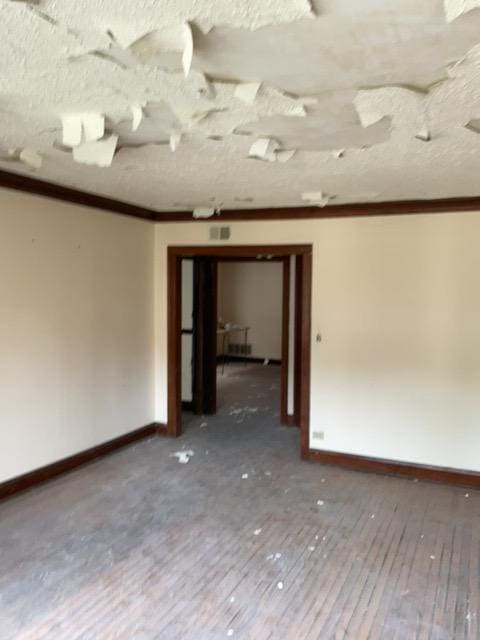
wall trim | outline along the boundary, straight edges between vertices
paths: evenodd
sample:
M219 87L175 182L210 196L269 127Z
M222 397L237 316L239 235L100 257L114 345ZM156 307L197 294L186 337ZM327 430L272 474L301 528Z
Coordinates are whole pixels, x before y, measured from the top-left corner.
M156 435L167 436L167 425L154 422L113 439L73 455L4 482L0 484L0 500L7 498L50 480L60 475L67 473L96 459L109 455L115 451L141 439Z
M480 489L480 472L444 467L419 464L345 453L323 450L309 449L303 459L360 471L387 475L401 476L436 482L457 485L465 487Z
M0 170L0 187L71 203L82 206L99 209L123 215L154 221L158 213L155 211L132 204L53 183L41 180L31 177Z
M480 211L480 196L436 199L388 201L382 202L334 204L321 208L313 206L287 207L231 210L222 210L220 216L207 219L193 219L191 211L160 211L50 182L28 176L0 170L0 187L54 199L159 223L188 222L201 223L266 220L315 219L349 217L381 216L457 212Z

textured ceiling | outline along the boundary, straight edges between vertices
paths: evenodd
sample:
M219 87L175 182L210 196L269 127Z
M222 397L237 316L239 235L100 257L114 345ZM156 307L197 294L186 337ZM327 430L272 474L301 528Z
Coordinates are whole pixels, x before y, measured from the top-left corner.
M480 0L317 0L136 0L38 0L29 2L0 0L0 168L159 210L194 210L208 216L209 208L230 209L391 200L480 195Z

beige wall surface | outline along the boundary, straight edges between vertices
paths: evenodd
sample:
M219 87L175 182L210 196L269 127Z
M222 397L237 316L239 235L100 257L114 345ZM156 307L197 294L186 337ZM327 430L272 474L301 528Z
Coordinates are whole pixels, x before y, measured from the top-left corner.
M248 341L252 346L251 357L281 359L282 313L282 284L283 267L281 262L266 262L221 262L218 266L218 314L224 321L250 327L248 335ZM231 334L230 342L235 343L243 343L243 333Z
M311 381L311 447L413 462L480 470L480 212L347 219L231 223L231 245L313 243ZM165 421L167 413L166 250L168 245L213 245L209 238L209 223L157 224L156 231L156 408L158 420ZM324 431L324 439L314 439L313 431ZM313 340L317 333L323 334L321 343Z
M129 218L32 196L0 190L0 481L24 473L120 435L154 421L153 225Z

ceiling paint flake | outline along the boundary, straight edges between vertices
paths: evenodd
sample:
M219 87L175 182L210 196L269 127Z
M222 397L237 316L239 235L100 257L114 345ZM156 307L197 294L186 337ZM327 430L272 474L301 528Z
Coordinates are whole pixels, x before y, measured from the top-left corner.
M175 132L170 134L169 141L169 145L172 152L175 152L177 148L181 141L182 135L182 134L178 132Z
M35 149L28 147L21 150L19 155L19 159L25 164L32 169L37 170L42 167L42 156Z
M182 57L182 65L185 77L188 77L191 67L193 56L193 36L191 27L189 23L184 24L185 39L184 46Z
M77 115L64 115L61 117L63 130L62 141L63 145L70 147L78 146L82 141L82 119Z
M461 15L469 12L475 9L480 7L480 0L444 0L444 7L446 19L448 23L453 21Z
M306 117L307 113L304 106L303 105L299 105L294 107L287 113L284 115L291 117Z
M390 86L358 91L355 97L354 103L363 127L368 126L385 118L391 118L393 137L400 135L414 136L427 130L429 95L422 92L403 87Z
M280 150L275 152L275 159L279 162L283 163L287 162L296 154L296 150Z
M118 139L117 135L112 135L103 140L99 140L83 142L82 144L73 148L73 158L76 162L91 165L95 165L104 168L108 167L111 165L116 148Z
M141 106L137 105L131 107L132 115L132 131L136 131L140 125L143 118L143 110Z
M425 128L424 128L418 132L414 137L422 141L427 142L431 140L431 134L429 130Z
M88 113L81 116L83 132L83 139L87 142L98 140L103 137L104 133L104 124L105 120L103 115L94 113Z
M319 207L323 207L326 206L331 198L332 197L321 191L315 192L306 192L302 193L302 200Z
M151 31L143 35L128 46L128 51L140 64L160 67L172 71L182 68L185 77L189 76L193 55L193 36L190 24L186 22Z
M82 141L87 142L98 140L104 136L104 116L96 113L83 113L81 114L69 114L61 116L63 132L62 141L64 145L72 147L78 146Z
M212 217L216 213L216 209L213 207L195 207L193 210L193 217L197 219L208 218Z
M465 126L465 128L475 133L480 133L480 119L471 119Z
M275 162L276 158L275 151L279 148L279 144L276 140L269 138L260 138L251 145L249 152L249 156L254 158L258 158L270 162Z
M259 81L254 83L242 83L237 85L234 93L235 97L243 102L248 105L253 105L257 96L257 94L260 88L261 84Z

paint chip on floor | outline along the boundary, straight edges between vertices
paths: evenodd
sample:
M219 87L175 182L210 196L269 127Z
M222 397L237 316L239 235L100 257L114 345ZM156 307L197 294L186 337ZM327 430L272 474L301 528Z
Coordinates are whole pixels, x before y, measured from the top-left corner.
M260 528L256 529L253 533L253 535L257 536L262 532L262 528Z
M190 458L195 454L192 450L185 450L183 451L178 451L171 454L170 453L170 457L175 457L177 458L179 463L185 464L189 462Z
M284 583L281 581L280 581L277 583L277 587L279 590L283 590L284 586Z
M249 475L248 473L244 473L243 475L242 473L242 479L248 479Z
M322 506L324 505L324 501L322 500L318 500L317 503L318 506Z

